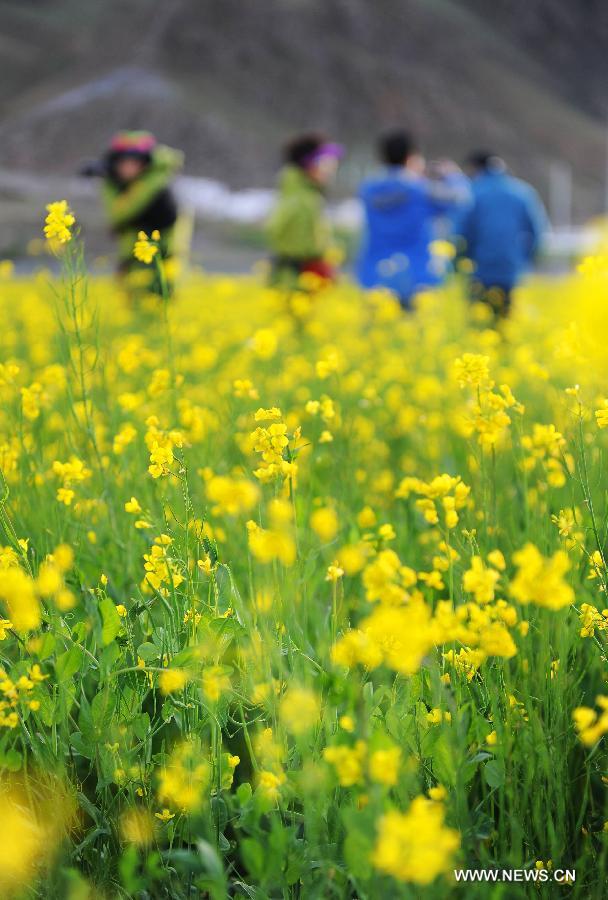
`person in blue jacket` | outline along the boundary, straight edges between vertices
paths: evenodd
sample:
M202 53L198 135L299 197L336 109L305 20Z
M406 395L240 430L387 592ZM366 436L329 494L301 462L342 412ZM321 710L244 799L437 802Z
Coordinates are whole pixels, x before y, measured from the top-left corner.
M444 276L445 261L432 253L432 243L436 236L435 226L438 219L468 200L468 181L458 169L447 171L432 179L425 176L425 161L410 135L402 131L394 131L382 137L379 142L379 156L385 168L383 172L363 183L358 194L364 207L365 227L362 245L356 267L356 274L361 285L366 288L384 287L396 294L404 308L409 308L414 294L440 283Z
M548 218L541 200L532 186L510 175L503 160L491 153L479 152L469 156L468 165L472 178L472 201L462 213L455 225L455 239L461 255L468 257L472 263L471 298L489 305L496 318L505 318L510 310L513 290L524 275L532 266L548 227Z

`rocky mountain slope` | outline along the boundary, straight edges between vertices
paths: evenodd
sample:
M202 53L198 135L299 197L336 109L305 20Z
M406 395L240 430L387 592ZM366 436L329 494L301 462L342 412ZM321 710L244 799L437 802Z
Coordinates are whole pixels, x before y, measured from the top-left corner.
M461 157L470 147L491 147L504 154L519 173L534 180L546 195L556 161L574 169L576 213L580 218L603 209L606 154L608 6L597 0L442 0L143 0L0 0L0 52L4 65L0 89L0 167L66 173L73 171L80 159L96 154L113 130L122 127L151 127L162 139L186 149L189 171L221 179L234 186L270 184L276 169L279 144L285 135L302 127L322 127L349 144L349 155L342 179L347 190L371 159L371 139L378 130L403 122L417 132L429 153Z

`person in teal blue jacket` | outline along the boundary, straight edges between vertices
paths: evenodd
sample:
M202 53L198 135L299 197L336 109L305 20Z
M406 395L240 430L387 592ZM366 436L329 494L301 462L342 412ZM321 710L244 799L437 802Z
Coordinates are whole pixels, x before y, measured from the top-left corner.
M439 218L448 215L468 200L468 180L456 167L433 178L426 177L426 165L413 140L406 132L396 131L383 136L379 143L379 155L385 170L362 183L359 194L365 213L365 229L356 268L358 282L365 288L384 287L395 293L404 308L409 308L412 298L416 293L440 283L445 273L445 262L433 254L433 241L438 235L436 227Z
M472 200L454 225L456 243L461 254L471 260L473 267L471 286L471 298L486 303L498 319L507 316L511 306L512 291L532 266L537 255L548 227L547 215L539 196L532 186L510 175L504 162L495 155L483 152L470 155L468 164L472 177Z

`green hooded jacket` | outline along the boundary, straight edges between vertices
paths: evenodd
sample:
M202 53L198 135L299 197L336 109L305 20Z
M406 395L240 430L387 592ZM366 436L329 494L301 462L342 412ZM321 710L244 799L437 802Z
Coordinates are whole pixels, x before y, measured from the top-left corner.
M295 166L286 166L280 175L277 201L267 224L267 231L271 252L280 264L280 258L296 261L315 260L324 258L331 244L331 228L325 213L325 199L321 188L312 181L303 169Z
M126 263L133 259L133 249L138 230L136 223L138 218L143 214L157 195L169 186L183 164L184 157L182 152L160 144L154 149L151 161L142 174L123 190L111 179L105 179L102 189L102 196L110 226L117 235L119 244L118 252L120 262ZM171 255L174 230L174 226L161 235L163 250L166 255Z

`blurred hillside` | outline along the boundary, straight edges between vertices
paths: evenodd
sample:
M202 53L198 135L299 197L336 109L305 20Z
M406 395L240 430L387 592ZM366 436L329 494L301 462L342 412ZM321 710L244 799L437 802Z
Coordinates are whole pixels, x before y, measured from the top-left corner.
M71 174L83 158L95 156L114 130L124 127L149 127L167 142L186 148L188 172L219 179L235 187L271 184L277 164L277 146L287 132L318 125L349 144L344 186L348 189L371 159L370 138L378 129L404 122L420 135L429 154L447 154L460 158L473 146L497 148L518 173L533 180L547 196L551 169L559 160L575 168L575 216L580 219L603 209L606 160L608 5L596 0L313 0L6 0L0 0L0 50L4 64L0 88L0 168Z

